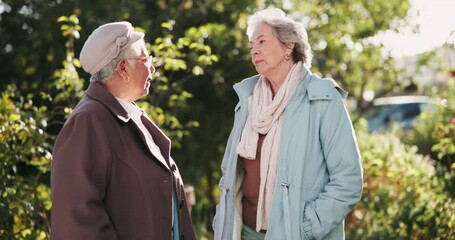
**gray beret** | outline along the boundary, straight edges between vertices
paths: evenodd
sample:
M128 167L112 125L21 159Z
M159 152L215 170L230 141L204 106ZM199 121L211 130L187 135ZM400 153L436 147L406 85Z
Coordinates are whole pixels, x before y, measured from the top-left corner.
M92 32L86 41L80 53L80 62L84 70L92 75L96 73L108 64L110 61L118 56L120 51L131 44L144 38L144 33L134 31L131 23L124 21L120 22L115 22L102 25Z

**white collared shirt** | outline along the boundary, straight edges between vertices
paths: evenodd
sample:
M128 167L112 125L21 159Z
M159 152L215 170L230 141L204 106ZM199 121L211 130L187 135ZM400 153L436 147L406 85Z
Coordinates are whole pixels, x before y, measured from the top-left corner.
M143 112L139 107L132 103L123 100L118 98L116 98L126 111L131 118L136 124L139 128L145 137L149 149L154 156L158 158L161 162L166 163L162 154L159 148L154 141L152 136L143 123L141 119Z

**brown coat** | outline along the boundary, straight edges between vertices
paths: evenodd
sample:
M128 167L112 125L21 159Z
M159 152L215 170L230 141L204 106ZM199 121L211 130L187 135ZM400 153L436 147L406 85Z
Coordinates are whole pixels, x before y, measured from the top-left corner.
M170 155L170 140L148 119L143 117L144 124L159 147L166 162L159 161L148 149L144 136L117 100L100 83L91 83L86 93L65 124L58 136L54 148L51 173L52 207L52 222L51 233L52 239L126 239L131 240L135 239L166 240L171 239L172 221L172 203L173 183L177 186L177 199L179 210L180 239L196 239L186 202L183 186L179 171Z

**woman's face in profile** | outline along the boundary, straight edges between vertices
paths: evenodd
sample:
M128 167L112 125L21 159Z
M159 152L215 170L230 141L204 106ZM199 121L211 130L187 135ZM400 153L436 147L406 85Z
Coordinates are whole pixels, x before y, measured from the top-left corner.
M124 89L125 92L128 92L130 98L136 100L144 96L148 95L152 79L152 75L155 71L155 69L152 65L152 59L146 51L142 51L141 55L135 58L131 58L130 61L135 61L134 64L129 65L130 69L130 76L129 74L130 81L127 89Z
M250 42L250 53L252 57L252 61L258 73L265 76L273 74L278 68L281 64L285 62L285 52L286 48L284 44L282 44L274 34L271 27L264 23L262 23L256 27L251 37Z

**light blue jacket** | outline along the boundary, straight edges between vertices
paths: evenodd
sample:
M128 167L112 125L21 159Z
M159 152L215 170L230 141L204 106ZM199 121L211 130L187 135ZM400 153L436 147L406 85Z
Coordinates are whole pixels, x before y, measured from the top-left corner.
M360 154L350 118L344 104L344 99L347 93L343 90L331 79L322 79L305 68L301 80L286 108L284 117L278 163L277 181L266 239L281 240L312 239L344 239L344 218L354 207L361 197L363 182L363 170ZM259 76L254 76L234 85L235 90L239 97L239 102L235 109L234 125L228 140L221 168L223 174L219 184L221 192L214 222L215 240L231 240L234 226L235 202L237 192L235 188L238 158L236 151L248 114L248 98L252 93Z

